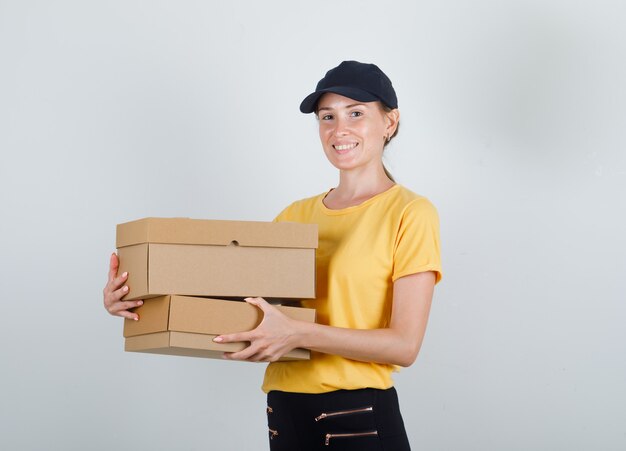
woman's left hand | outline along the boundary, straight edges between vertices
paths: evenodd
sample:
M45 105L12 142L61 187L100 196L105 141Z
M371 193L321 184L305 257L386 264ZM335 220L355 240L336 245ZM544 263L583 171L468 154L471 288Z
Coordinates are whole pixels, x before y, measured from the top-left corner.
M295 348L294 339L297 321L289 318L262 298L245 298L246 302L259 308L263 313L263 318L260 324L252 331L221 335L213 339L219 343L242 342L250 342L249 346L240 351L232 353L224 353L224 359L258 362L275 362L288 352Z

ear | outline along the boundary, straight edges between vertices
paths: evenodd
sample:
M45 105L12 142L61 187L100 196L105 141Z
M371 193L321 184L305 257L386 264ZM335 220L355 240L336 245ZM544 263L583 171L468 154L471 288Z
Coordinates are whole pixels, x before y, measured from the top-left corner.
M397 128L399 123L400 115L399 111L397 108L387 112L385 112L386 130L386 136L391 137L395 134Z

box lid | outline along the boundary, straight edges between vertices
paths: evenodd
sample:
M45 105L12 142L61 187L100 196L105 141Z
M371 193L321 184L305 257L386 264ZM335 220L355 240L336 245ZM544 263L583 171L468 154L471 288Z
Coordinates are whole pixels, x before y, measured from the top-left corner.
M228 245L233 244L241 246L297 248L318 248L317 225L285 222L234 221L222 220L205 220L185 218L144 218L137 220L117 225L117 235L116 244L117 248L144 243L196 244L207 245Z

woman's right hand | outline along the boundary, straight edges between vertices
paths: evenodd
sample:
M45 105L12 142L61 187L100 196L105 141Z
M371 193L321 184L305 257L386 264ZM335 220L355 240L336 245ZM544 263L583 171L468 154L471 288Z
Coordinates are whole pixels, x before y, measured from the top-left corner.
M135 313L129 311L129 309L137 307L143 304L143 300L123 301L122 299L129 291L128 285L124 285L128 277L128 273L125 272L118 277L117 274L119 266L119 260L116 254L112 253L110 260L110 264L108 276L108 281L103 291L104 299L104 308L112 315L119 316L137 321L140 317Z

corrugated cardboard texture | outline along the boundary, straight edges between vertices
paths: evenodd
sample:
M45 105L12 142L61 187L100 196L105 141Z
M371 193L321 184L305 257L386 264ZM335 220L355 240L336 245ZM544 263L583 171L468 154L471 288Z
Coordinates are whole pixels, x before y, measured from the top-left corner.
M140 321L124 320L124 335L126 339L125 350L131 351L190 356L220 358L222 352L232 352L243 349L247 344L241 343L218 344L211 341L216 335L246 331L254 328L261 322L263 314L260 309L245 302L177 296L162 296L147 300L142 306L133 310L140 315ZM311 322L315 322L315 310L295 307L277 306L283 313L292 318ZM311 356L308 350L297 349L287 355L287 359L307 359Z
M130 289L128 294L124 300L129 300L136 299L149 294L148 280L149 244L145 243L134 246L131 246L118 250L118 255L120 263L118 270L119 276L124 272L128 272L128 277L126 284ZM130 293L132 290L132 296ZM168 292L162 293L167 294Z
M259 325L263 317L262 311L258 308L245 302L218 300L203 300L199 301L195 298L177 296L172 299L170 307L170 320L169 329L173 330L209 334L213 333L222 334L251 330ZM290 318L310 322L315 322L315 311L312 309L281 306L276 308Z
M173 295L158 297L146 300L142 306L132 310L140 316L140 321L124 319L124 336L127 337L169 330L173 331L209 334L222 334L246 331L254 329L262 320L263 314L259 308L242 301L200 298ZM284 306L276 306L280 311L291 318L303 321L315 322L315 309Z
M127 319L124 320L124 337L165 331L169 330L170 306L171 296L160 296L145 301L143 305L131 310L139 315L140 320L136 321Z
M214 358L221 359L224 352L236 352L245 348L246 343L234 343L220 344L212 341L216 335L205 335L189 333L173 332L162 332L125 338L125 351L132 352L143 352L147 353L193 357ZM299 360L308 360L310 357L310 351L303 349L294 349L281 358L280 361Z
M131 300L175 293L183 295L200 296L235 297L258 296L271 298L302 299L315 297L315 247L297 247L305 244L317 246L317 227L312 225L289 223L274 223L147 218L118 226L118 244L137 243L119 247L120 273L126 271L130 274L127 283L130 289L125 299ZM172 244L180 241L195 242L224 242L226 245L194 244Z
M182 218L145 218L117 225L117 248L148 242L155 243L225 245L235 242L242 246L305 248L317 248L317 225L285 222L276 223L270 222L209 220Z

